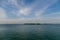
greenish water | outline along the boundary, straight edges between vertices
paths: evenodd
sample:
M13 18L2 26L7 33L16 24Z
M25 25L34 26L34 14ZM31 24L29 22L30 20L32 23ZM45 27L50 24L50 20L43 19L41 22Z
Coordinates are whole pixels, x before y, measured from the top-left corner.
M9 25L0 25L0 40L60 40L60 25L19 25L15 24L17 25L11 24Z

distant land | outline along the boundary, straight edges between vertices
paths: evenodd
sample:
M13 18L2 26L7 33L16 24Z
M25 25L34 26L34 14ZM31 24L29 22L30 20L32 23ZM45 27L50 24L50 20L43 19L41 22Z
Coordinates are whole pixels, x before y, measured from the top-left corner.
M0 24L1 25L54 25L52 24L57 25L55 24L59 25L60 25L60 24L56 23L3 23L5 24Z
M24 25L40 25L40 23L24 23Z
M57 23L25 23L22 25L52 25ZM60 24L59 23L59 25L60 25Z

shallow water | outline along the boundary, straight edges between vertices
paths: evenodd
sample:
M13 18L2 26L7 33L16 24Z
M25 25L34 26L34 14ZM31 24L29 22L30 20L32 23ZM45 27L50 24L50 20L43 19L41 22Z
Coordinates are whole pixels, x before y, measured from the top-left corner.
M8 25L9 24L5 25L0 25L0 40L60 40L60 25L20 25L14 24L16 25L12 24Z

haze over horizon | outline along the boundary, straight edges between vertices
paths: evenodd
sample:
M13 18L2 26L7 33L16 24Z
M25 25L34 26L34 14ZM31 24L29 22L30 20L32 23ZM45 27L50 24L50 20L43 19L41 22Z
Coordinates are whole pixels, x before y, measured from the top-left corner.
M4 24L9 23L7 24L12 23L17 23L15 24L20 23L60 23L60 0L0 0L0 24Z

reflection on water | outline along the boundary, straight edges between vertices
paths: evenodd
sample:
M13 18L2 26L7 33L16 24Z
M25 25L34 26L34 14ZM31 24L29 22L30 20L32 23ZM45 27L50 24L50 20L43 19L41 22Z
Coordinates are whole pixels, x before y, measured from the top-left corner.
M60 25L15 25L11 24L13 25L0 25L0 40L60 40Z

